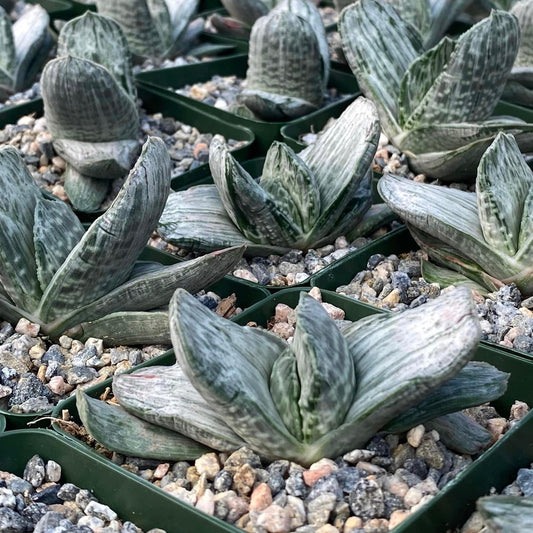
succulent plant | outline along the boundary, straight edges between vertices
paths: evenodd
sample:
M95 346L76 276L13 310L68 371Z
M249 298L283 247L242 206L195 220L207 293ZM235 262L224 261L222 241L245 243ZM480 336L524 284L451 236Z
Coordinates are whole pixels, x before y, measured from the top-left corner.
M413 170L439 179L451 181L466 181L475 178L475 170L483 153L501 130L513 134L522 150L533 150L533 126L513 117L492 117L514 63L519 44L519 27L515 17L503 11L493 11L489 17L479 22L455 41L444 38L432 49L425 51L419 34L408 22L404 21L392 6L375 0L360 0L342 11L339 24L345 55L365 95L373 100L378 109L384 132L395 145L406 154Z
M58 58L48 63L42 74L42 92L44 103L44 112L48 128L53 137L54 149L68 162L64 177L65 188L74 207L82 212L93 212L98 210L109 189L110 180L125 176L133 164L140 151L140 144L138 140L139 123L130 54L125 36L117 23L110 19L94 13L88 12L82 16L72 20L63 27L58 40Z
M13 9L15 7L16 1L17 0L0 0L0 7L4 9L7 13L10 13Z
M485 526L483 530L487 533L527 533L533 530L533 497L506 496L495 495L478 499L476 506L483 520Z
M432 268L429 272L432 281L459 283L467 278L489 290L494 290L506 283L514 282L524 295L533 295L533 173L526 163L515 140L511 135L500 133L481 159L476 180L476 193L414 182L405 178L389 175L383 176L379 183L379 192L389 207L404 220L416 241L432 260L453 271Z
M238 38L248 38L252 27L257 20L268 13L276 4L278 0L221 0L222 4L229 13L229 17L221 15L216 13L211 16L210 20L212 24L220 34Z
M164 143L156 138L149 138L127 180L109 210L95 221L86 232L67 204L44 198L16 149L8 146L0 147L0 181L5 201L0 208L0 315L5 319L15 322L22 317L40 325L42 333L55 337L74 327L72 335L82 336L86 327L95 336L114 339L121 343L169 342L168 315L164 310L149 312L165 306L178 286L197 291L221 278L242 256L242 249L237 248L170 266L137 261L149 238L163 209L170 186L170 160Z
M162 238L178 246L201 251L208 251L245 243L250 254L265 254L283 252L291 248L305 249L330 243L338 236L355 232L373 222L381 226L391 213L379 207L369 212L371 204L371 166L380 134L379 118L371 101L360 98L350 105L332 127L321 136L316 143L297 154L284 143L274 142L268 152L259 183L242 168L222 142L213 141L210 150L210 165L215 185L198 186L170 195L157 230Z
M97 0L96 4L99 13L115 20L123 30L133 54L140 57L160 57L165 58L175 56L182 45L181 41L193 16L198 8L199 0Z
M329 54L325 30L317 7L305 0L284 0L267 15L257 20L253 27L250 42L246 88L239 96L239 102L245 106L260 119L270 121L280 121L293 119L315 110L321 106L329 75Z
M503 94L503 98L515 103L528 106L533 108L533 0L521 0L512 7L510 13L516 16L519 22L521 33L521 39L519 51Z
M176 364L169 367L150 367L114 378L113 392L121 407L114 407L79 393L77 399L78 412L86 428L103 445L127 455L173 460L190 459L202 452L195 443L228 452L246 444L265 457L289 459L307 465L323 457L333 457L364 445L377 432L391 422L408 427L500 396L505 391L508 375L485 363L478 363L483 372L477 373L467 364L474 352L480 335L479 322L468 290L458 289L424 306L404 313L374 316L359 321L341 331L318 302L304 292L300 295L293 342L289 344L267 331L238 325L211 314L183 290L177 290L170 304L170 324ZM177 436L190 438L183 445L175 442ZM476 425L485 435L484 446L491 439L487 432ZM467 371L469 387L460 376Z
M5 10L0 7L0 100L4 101L12 94L26 89L32 85L45 62L53 45L53 40L48 30L49 16L45 9L38 5L35 5L26 10L20 18L13 24Z

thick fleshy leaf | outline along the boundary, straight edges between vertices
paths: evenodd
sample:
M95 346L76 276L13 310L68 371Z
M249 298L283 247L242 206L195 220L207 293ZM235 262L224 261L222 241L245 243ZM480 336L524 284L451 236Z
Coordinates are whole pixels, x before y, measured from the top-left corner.
M79 173L97 179L109 180L125 176L132 167L140 152L141 147L136 139L104 142L86 142L68 139L55 139L53 143L56 152L69 162Z
M430 261L422 260L421 263L421 270L423 278L429 283L437 283L442 289L451 285L458 286L463 285L484 295L485 295L489 292L485 286L477 283L468 277L453 270L436 265Z
M363 93L372 99L376 105L385 132L390 136L396 136L401 130L398 124L398 99L400 92L401 81L410 64L424 51L420 35L410 24L403 20L393 7L373 0L362 0L351 5L341 13L339 25L345 56L356 76Z
M324 72L318 39L311 24L291 12L274 10L267 16L260 19L255 23L251 33L246 82L246 90L240 96L240 101L264 120L286 120L298 117L320 107L322 103L324 82L323 78Z
M43 198L38 200L35 211L34 224L34 243L37 266L37 273L43 292L55 273L63 263L71 251L83 236L85 230L69 206L58 200L48 200Z
M22 308L32 312L37 306L42 293L37 276L37 267L34 254L33 233L35 205L41 196L41 192L35 183L19 153L13 146L2 146L0 150L0 182L3 199L0 209L0 282L13 302Z
M101 444L109 449L128 456L174 461L194 459L210 450L195 441L177 433L146 422L130 414L119 406L114 406L91 397L78 390L76 397L76 402L79 416L88 432Z
M480 498L477 502L477 508L483 519L490 533L527 533L533 530L533 498L529 497L509 496L504 496L496 495Z
M502 95L502 99L508 101L513 102L516 104L528 107L533 107L533 87L526 87L521 83L513 80L511 75L506 84L505 89ZM533 75L533 69L531 69L532 73Z
M160 42L162 43L163 49L163 53L171 47L173 42L172 39L172 23L168 7L167 0L146 0L146 3L153 21L154 29L158 33ZM181 21L186 25L188 21Z
M95 62L106 68L120 84L129 96L134 99L136 95L131 62L131 56L126 38L118 23L102 15L88 11L83 15L68 22L62 29L58 39L57 57L70 55Z
M247 26L252 27L257 19L267 14L273 6L273 0L222 0L222 4L233 18L246 24Z
M0 69L5 73L7 77L12 79L14 75L16 67L16 58L14 41L10 18L4 9L0 9ZM7 80L0 79L0 83L5 84Z
M23 15L14 23L12 27L17 63L15 85L15 90L20 91L32 85L38 73L44 64L53 45L53 41L49 33L48 27L50 20L49 16L46 10L38 4L25 11Z
M455 19L459 15L471 4L473 0L430 0L431 12L431 23L429 32L424 35L424 43L427 48L434 46L443 36Z
M178 289L170 303L170 325L172 341L178 363L195 388L217 413L223 416L226 423L252 447L271 457L295 457L300 445L285 426L270 395L269 382L274 362L286 346L286 342L268 332L238 325L221 318L204 307L185 291Z
M516 57L520 39L520 32L516 18L505 12L493 11L490 16L478 23L459 38L444 68L432 86L426 93L415 111L405 123L407 130L420 125L430 125L435 123L472 122L485 120L489 118L500 98Z
M388 224L397 219L396 215L393 212L386 204L377 204L371 206L364 214L359 223L353 230L344 232L338 235L345 234L346 238L352 241L359 237L367 236L371 235L380 228Z
M514 255L518 251L523 214L533 217L533 213L524 213L524 202L528 194L533 188L533 173L526 163L513 136L500 133L484 154L480 162L476 183L477 200L479 217L483 234L487 243L510 256ZM526 237L530 237L529 232Z
M121 190L108 210L94 222L54 276L43 296L40 307L41 315L45 321L50 321L70 311L88 304L111 291L129 278L135 262L149 238L163 210L168 193L170 181L170 160L165 144L158 138L150 137L144 146L140 157Z
M334 457L345 450L363 446L379 429L405 411L418 403L456 374L473 357L481 332L478 318L469 290L459 288L420 307L397 314L393 313L366 318L345 329L343 333L353 357L357 376L357 388L352 405L344 423L315 444L317 458L327 450L328 456Z
M244 445L244 441L228 426L223 417L219 416L196 390L192 385L179 366L177 364L167 367L159 366L137 370L130 374L123 374L113 379L113 391L120 404L132 414L152 423L189 436L195 440L219 450L232 451Z
M55 139L71 139L89 142L104 142L137 138L138 116L135 102L130 98L106 68L88 60L68 56L50 61L46 66L42 75L42 92L47 126Z
M524 201L521 226L520 231L519 248L516 259L527 263L533 261L533 187L531 187Z
M296 309L296 323L293 341L291 348L296 360L301 389L298 403L302 421L303 442L312 443L337 428L343 422L352 403L356 386L356 378L353 360L346 341L334 321L329 319L326 311L319 302L305 293L301 293L299 303Z
M531 69L533 68L533 2L530 0L522 0L518 2L511 8L510 13L517 17L519 23L521 36L520 42L520 46L514 67L525 67Z
M421 37L425 37L430 30L431 26L431 0L385 0L386 3L394 7L401 17L403 19L414 27L420 33Z
M107 196L110 182L108 180L96 179L82 174L68 163L63 176L65 191L74 209L80 212L86 213L90 213L99 211L103 202Z
M392 432L400 432L405 431L419 424L423 424L432 419L464 409L495 400L504 394L507 388L509 374L500 371L492 365L482 362L470 362L458 373L451 379L429 395L423 401L401 414L388 424L385 429Z
M458 453L473 455L481 452L488 447L493 437L489 431L462 412L448 414L426 422L425 426L428 431L435 430L439 433L440 441L449 449L453 450Z
M171 28L171 46L165 52L165 56L172 58L174 54L178 52L182 46L181 41L193 40L189 34L189 30L192 25L191 20L194 15L197 11L200 4L200 0L165 0L169 12ZM203 23L199 26L203 29Z

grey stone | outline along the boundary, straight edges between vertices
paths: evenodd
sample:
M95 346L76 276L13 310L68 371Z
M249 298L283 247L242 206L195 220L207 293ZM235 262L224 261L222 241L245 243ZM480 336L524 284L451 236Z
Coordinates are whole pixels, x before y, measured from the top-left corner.
M62 353L59 345L54 344L42 355L41 362L44 364L50 364L51 362L55 362L61 364L65 363L65 359L63 353Z
M80 490L77 486L71 483L66 483L61 486L58 492L58 497L64 501L74 501L77 495Z
M334 494L337 500L342 500L343 496L343 492L335 475L331 473L331 475L324 476L318 479L311 489L308 495L308 500L312 500L316 498L320 495L325 493L329 493Z
M31 530L32 525L30 521L9 507L0 507L0 531L3 533L24 533Z
M517 479L517 483L520 489L526 497L533 497L533 469L527 469L523 468L518 471Z
M34 455L27 463L23 474L23 478L36 488L42 485L44 481L46 473L44 461L37 455Z
M71 385L78 385L92 381L98 377L98 372L93 368L82 366L74 366L67 372L66 381ZM91 348L97 349L93 347Z
M375 518L382 518L385 514L385 506L383 493L378 484L374 479L362 478L355 486L349 496L349 501L350 507L354 515L359 517L363 520L369 520Z

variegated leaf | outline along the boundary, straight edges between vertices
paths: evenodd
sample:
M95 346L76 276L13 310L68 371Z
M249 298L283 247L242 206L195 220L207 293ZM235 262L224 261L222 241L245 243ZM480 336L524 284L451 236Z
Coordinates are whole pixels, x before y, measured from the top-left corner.
M385 429L391 432L403 432L419 424L424 424L432 419L471 407L476 406L495 400L504 394L507 388L509 374L500 371L490 364L483 362L469 362L461 371L415 406L402 413L388 424Z
M533 68L533 0L522 0L518 2L511 8L510 13L517 17L519 24L521 36L519 49L514 66L515 68L524 67L531 71Z
M179 366L176 364L172 366L159 366L137 370L130 374L123 374L115 377L113 381L113 391L120 404L132 414L152 423L189 436L197 441L219 450L232 451L244 445L244 441L227 425L224 417L217 414L192 385Z
M87 213L100 211L102 203L107 196L110 184L109 180L97 179L79 173L72 165L68 164L63 176L65 191L74 209L80 212Z
M94 222L54 276L43 296L40 307L41 315L45 321L50 321L68 312L93 302L118 286L129 278L135 262L149 238L163 210L170 184L170 159L165 144L158 138L150 137L144 146L140 157L121 190L108 210Z
M113 406L105 402L92 398L78 389L76 396L76 402L79 416L88 432L101 444L109 449L128 456L174 461L194 459L210 450L193 440L174 432L146 422L130 414L119 406Z
M301 293L299 303L296 309L296 325L291 349L296 359L297 369L301 389L298 404L302 422L303 442L312 443L335 430L342 424L352 404L356 387L356 378L354 364L348 345L334 321L330 320L326 311L319 302L305 293Z
M111 19L87 10L84 15L68 22L62 29L58 39L57 57L70 55L95 62L107 68L121 86L132 99L136 99L136 90L134 84L130 53L127 40L119 24Z
M1 72L5 74L0 79L0 83L4 85L11 78L12 82L16 68L16 55L13 35L10 17L8 15L4 9L0 9L0 66ZM8 86L13 87L12 83ZM7 79L3 79L5 76Z
M477 502L477 508L490 533L527 533L533 530L533 498L529 497L515 496L506 496L497 495L480 498Z
M154 28L158 35L163 48L163 54L173 45L172 34L172 23L168 6L167 0L146 0L146 3L153 21ZM179 21L186 25L188 21Z
M530 188L524 200L521 225L520 229L519 248L516 258L519 261L526 264L531 262L533 259L533 187Z
M165 56L171 58L183 48L181 41L190 41L194 40L189 34L189 28L193 25L190 23L192 18L199 8L200 0L165 0L169 12L171 28L171 46L165 52ZM203 30L203 22L198 26Z
M526 163L514 138L510 135L500 133L481 158L476 183L477 202L479 217L483 234L487 243L507 255L512 256L518 251L523 214L527 217L529 213L524 213L524 203L528 194L533 188L533 173ZM529 229L526 224L526 234L524 240L530 237Z
M533 107L533 85L529 84L529 87L524 86L523 84L513 79L511 75L506 84L505 89L502 95L502 99L508 101L513 102L516 104L528 107ZM531 69L532 74L533 76L533 69Z
M272 7L273 1L271 0L221 0L222 4L231 16L237 20L242 22L252 28L257 19L267 14Z
M424 35L424 43L427 48L434 46L444 35L447 30L459 14L460 15L472 2L472 0L429 0L431 11L431 24L429 32Z
M185 291L179 288L170 302L170 325L172 341L178 363L196 390L239 436L251 447L270 457L297 457L300 444L286 428L270 395L269 382L274 362L286 346L285 342L271 333L247 327L242 327L221 318L204 307Z
M34 225L34 244L37 267L37 275L43 292L53 276L82 237L84 233L84 228L68 205L58 200L39 199L35 208Z
M50 19L46 10L38 4L25 11L23 15L14 23L12 27L17 63L14 90L20 91L31 86L46 60L53 45L53 41L48 29Z
M385 3L389 4L394 7L401 17L415 28L425 40L426 35L430 32L432 23L431 16L432 12L431 7L431 0L385 0Z
M485 286L477 283L468 277L453 270L438 266L429 261L423 260L421 262L421 267L422 277L429 283L437 283L442 289L451 285L458 286L463 285L484 295L485 295L489 292Z
M68 56L50 61L46 66L42 75L42 92L47 126L55 139L71 139L89 142L103 142L130 139L136 139L138 127L138 116L135 102L126 93L107 69L91 61Z
M360 0L343 11L339 21L339 29L342 38L344 54L357 79L358 83L364 94L371 98L376 105L385 132L390 136L396 136L402 130L398 124L398 99L400 92L401 81L410 64L424 51L420 35L411 25L404 21L393 7L373 0Z
M9 296L5 295L2 287L0 287L2 293L0 296L0 315L3 319L15 324L17 323L19 319L23 317L29 319L31 322L38 323L38 318L26 313L22 309L17 307L13 303L9 298Z
M492 440L492 435L489 431L462 412L457 412L448 414L426 422L425 426L428 431L435 430L439 433L440 441L449 449L453 450L458 453L471 455L478 454L488 447Z
M517 54L520 38L520 32L516 18L505 12L493 11L490 16L478 23L459 38L445 66L414 112L405 123L405 129L412 129L421 125L430 125L436 123L473 122L489 119L501 95Z
M396 215L393 212L386 204L377 204L371 206L364 214L361 220L353 230L338 234L340 235L344 234L349 241L352 241L358 238L371 235L380 228L392 222L397 219Z
M326 451L331 458L346 450L363 446L379 429L399 415L422 400L452 377L472 358L481 334L479 320L468 289L459 288L420 307L397 314L393 313L370 317L359 321L342 331L354 359L358 384L354 399L344 423L314 444L317 459Z
M323 90L323 68L318 39L312 26L306 21L291 12L274 10L268 15L259 19L255 24L251 32L246 87L238 99L264 120L278 121L296 118L322 106Z

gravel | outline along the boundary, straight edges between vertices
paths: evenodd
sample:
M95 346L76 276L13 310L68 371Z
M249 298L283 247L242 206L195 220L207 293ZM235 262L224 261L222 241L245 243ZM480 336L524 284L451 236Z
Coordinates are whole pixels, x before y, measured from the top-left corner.
M108 506L99 502L92 493L71 483L61 483L62 469L59 463L52 460L45 461L36 454L28 462L21 477L6 471L0 471L0 531L7 533L22 533L30 531L37 533L92 533L96 532L135 533L142 533L141 529L137 527L131 522L120 520L115 512ZM146 533L166 533L160 529L152 529Z

